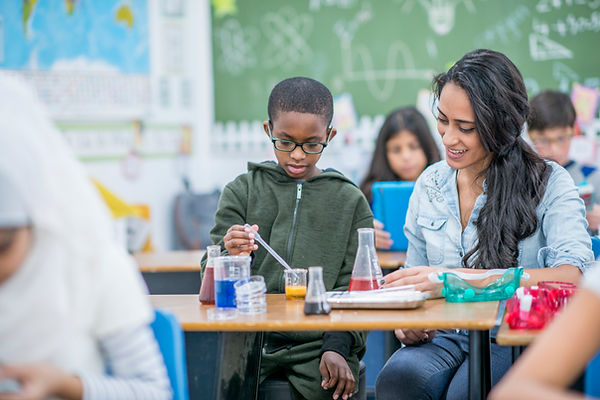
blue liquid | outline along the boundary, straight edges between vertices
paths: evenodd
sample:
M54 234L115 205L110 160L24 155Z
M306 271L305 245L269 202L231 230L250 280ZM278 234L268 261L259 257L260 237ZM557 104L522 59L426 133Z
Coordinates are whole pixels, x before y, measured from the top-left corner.
M221 308L236 308L235 293L234 284L237 280L226 279L224 280L215 280L215 301L216 307Z

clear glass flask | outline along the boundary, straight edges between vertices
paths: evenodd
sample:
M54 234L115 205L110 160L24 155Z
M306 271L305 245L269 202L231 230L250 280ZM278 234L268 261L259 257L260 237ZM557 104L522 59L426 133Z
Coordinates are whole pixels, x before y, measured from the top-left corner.
M305 298L304 313L308 315L329 314L331 308L327 300L327 296L323 280L322 267L318 266L312 266L308 268L309 274L307 292Z
M378 260L374 242L374 234L375 230L372 228L358 228L358 246L349 287L348 291L363 291L377 289L379 288L379 282L382 277L382 272Z
M221 252L221 247L218 245L207 246L207 260L203 276L199 293L199 301L203 304L215 304L214 274L214 258L219 257Z

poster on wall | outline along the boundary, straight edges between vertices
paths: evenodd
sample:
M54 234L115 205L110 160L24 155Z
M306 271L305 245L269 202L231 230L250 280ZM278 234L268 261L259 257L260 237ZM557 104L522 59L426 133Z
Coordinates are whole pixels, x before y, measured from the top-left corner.
M20 75L31 82L55 119L139 118L147 115L150 105L150 69L148 7L147 0L107 0L103 1L71 0L56 1L46 0L0 1L0 68L12 74Z

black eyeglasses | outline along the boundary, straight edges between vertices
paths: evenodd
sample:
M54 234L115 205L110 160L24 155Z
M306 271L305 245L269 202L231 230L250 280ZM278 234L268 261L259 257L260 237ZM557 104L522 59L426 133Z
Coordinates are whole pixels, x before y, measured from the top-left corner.
M271 131L270 126L271 122L269 120L268 124L269 134L272 142L275 149L286 152L293 152L299 145L303 151L307 154L318 154L322 153L324 149L328 144L330 135L332 130L331 126L327 129L329 130L326 142L308 142L300 143L286 139L274 138Z

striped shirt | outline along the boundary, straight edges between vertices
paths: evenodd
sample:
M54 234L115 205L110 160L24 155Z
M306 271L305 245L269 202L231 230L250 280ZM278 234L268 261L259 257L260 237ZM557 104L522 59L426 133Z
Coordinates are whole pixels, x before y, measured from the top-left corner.
M147 326L142 326L131 330L110 335L100 340L100 346L109 375L85 374L79 375L83 385L83 400L90 400L109 399L113 400L124 399L131 399L160 400L173 398L169 380L162 356L152 330Z

